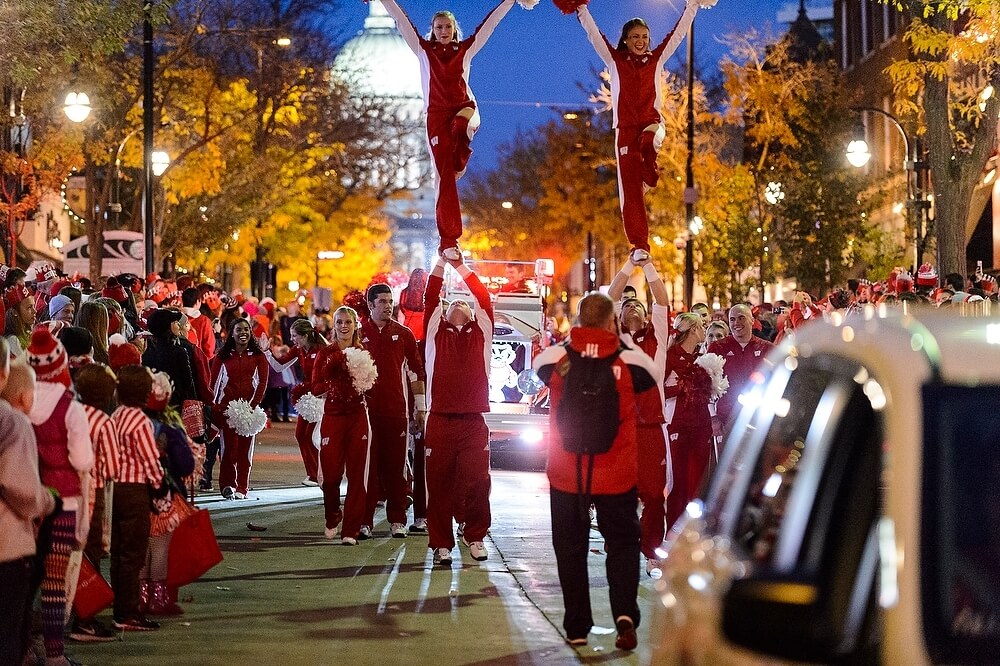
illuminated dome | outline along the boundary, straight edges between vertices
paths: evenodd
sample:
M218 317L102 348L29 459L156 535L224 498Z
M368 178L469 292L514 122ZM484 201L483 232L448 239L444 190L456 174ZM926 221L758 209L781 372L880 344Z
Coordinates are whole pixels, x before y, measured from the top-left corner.
M334 77L350 85L354 95L394 99L403 102L413 102L417 105L416 113L422 108L422 94L419 64L417 58L409 48L397 30L394 19L389 16L380 0L369 0L369 14L364 23L364 29L355 37L347 42L335 59L333 67Z

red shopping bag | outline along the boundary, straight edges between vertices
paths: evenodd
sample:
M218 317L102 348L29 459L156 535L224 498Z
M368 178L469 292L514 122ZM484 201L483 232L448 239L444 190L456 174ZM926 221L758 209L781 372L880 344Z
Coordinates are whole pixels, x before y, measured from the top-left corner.
M113 603L114 596L112 588L86 556L82 558L80 573L73 605L78 616L85 619L93 617Z
M183 520L174 530L169 547L167 581L169 586L180 587L195 581L224 559L217 542L208 510L199 509Z

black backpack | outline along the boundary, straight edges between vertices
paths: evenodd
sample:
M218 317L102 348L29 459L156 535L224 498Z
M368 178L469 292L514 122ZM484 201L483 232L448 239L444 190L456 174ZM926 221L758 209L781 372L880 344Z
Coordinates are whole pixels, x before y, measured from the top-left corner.
M565 451L581 455L591 455L607 453L611 448L619 430L619 397L612 367L622 350L618 350L609 356L602 358L585 357L567 345L566 349L570 368L564 377L563 388L557 411L557 425Z
M619 398L613 366L621 352L621 348L605 358L584 357L567 344L566 349L569 368L564 376L563 388L556 414L556 422L564 450L577 456L577 470L578 492L582 497L581 508L585 516L589 507L594 461L594 455L610 452L620 427ZM582 456L589 456L586 485L583 481Z

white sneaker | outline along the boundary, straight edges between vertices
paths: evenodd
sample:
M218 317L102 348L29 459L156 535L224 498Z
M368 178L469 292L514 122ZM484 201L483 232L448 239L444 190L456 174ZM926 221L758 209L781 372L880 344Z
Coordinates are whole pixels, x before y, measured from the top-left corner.
M645 564L645 568L647 575L656 580L662 577L662 569L661 571L662 560L651 558L647 558Z
M641 249L636 249L632 251L631 256L633 263L638 263L649 259L650 254L646 251Z
M475 561L486 561L488 558L488 553L483 541L468 542L463 537L462 543L468 547L470 554Z
M235 492L232 496L234 500L245 500L247 499L247 495L243 493L239 492Z
M358 540L352 537L342 537L341 542L344 545L354 546L358 545Z
M326 527L324 530L324 537L329 540L336 538L339 533L339 525L332 528Z
M362 540L366 540L372 538L372 527L365 525L360 528L358 539Z
M451 565L452 561L452 558L450 549L444 548L438 548L434 550L433 561L434 565Z
M317 481L314 480L307 477L307 478L302 481L301 485L308 487L316 487L319 485Z
M405 524L401 523L392 523L390 529L392 538L406 538L408 534Z
M461 260L462 256L460 249L456 246L455 246L444 249L442 252L442 255L445 259L453 261Z
M229 486L222 488L221 493L222 497L228 500L234 499L235 492L235 488Z
M419 518L414 520L413 524L409 528L409 532L414 533L427 533L427 522L425 518Z

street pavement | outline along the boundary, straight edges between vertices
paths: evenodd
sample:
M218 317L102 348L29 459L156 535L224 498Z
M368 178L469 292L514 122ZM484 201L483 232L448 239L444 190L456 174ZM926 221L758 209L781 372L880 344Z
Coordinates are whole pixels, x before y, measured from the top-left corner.
M644 650L653 594L652 582L643 572L639 598L643 617L639 630L640 649L633 654L617 650L604 573L603 540L595 528L591 535L590 572L595 625L587 647L573 649L565 643L562 631L562 600L551 543L547 481L543 473L494 470L491 501L494 522L486 542L490 559L476 563L462 545L455 548L452 568L433 567L425 535L391 539L382 509L376 515L375 538L352 547L324 539L321 490L299 485L304 475L291 424L279 423L258 437L249 500L225 501L215 493L202 493L196 504L209 509L225 560L197 582L180 590L184 616L163 619L160 631L127 633L120 642L97 644L66 643L69 654L89 665L370 664L637 664ZM249 531L247 522L266 528L264 532ZM110 610L99 617L110 626Z

